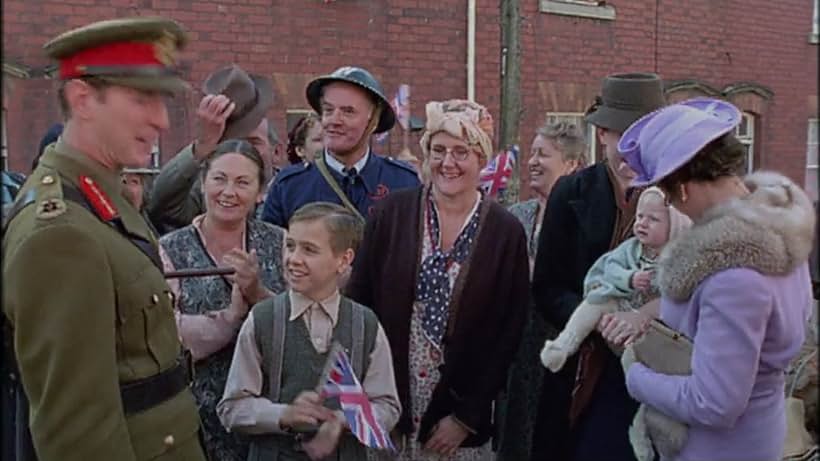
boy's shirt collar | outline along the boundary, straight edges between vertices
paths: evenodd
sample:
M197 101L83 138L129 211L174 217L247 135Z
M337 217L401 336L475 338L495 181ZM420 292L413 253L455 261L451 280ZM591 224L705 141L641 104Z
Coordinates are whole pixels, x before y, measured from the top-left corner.
M329 297L317 302L305 296L290 289L289 294L291 305L291 311L289 321L293 321L301 317L312 305L317 304L330 317L333 327L337 326L339 307L341 297L337 288Z

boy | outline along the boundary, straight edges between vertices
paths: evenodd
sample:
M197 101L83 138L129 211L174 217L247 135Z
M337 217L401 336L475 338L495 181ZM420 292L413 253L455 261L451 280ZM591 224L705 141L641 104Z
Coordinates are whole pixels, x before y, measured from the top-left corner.
M384 331L372 311L339 294L339 276L349 268L362 235L362 224L358 218L342 206L323 202L315 202L302 207L290 218L285 253L285 276L290 286L288 291L257 304L241 328L223 397L216 410L225 429L254 435L248 460L318 460L333 455L340 460L358 460L366 458L365 449L351 433L343 431L348 426L336 402L322 400L315 391L332 343L336 341L349 352L351 364L371 404L376 420L386 432L397 423L400 411L390 350ZM301 432L310 427L319 428L312 438Z

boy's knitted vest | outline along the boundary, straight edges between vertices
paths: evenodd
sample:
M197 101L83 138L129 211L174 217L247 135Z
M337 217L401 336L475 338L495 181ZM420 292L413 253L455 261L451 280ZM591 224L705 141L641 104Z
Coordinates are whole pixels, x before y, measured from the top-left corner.
M288 321L291 309L290 298L286 292L258 304L252 311L254 318L254 331L261 358L263 381L262 393L275 403L290 403L303 391L316 389L327 359L328 353L320 354L314 349L307 327L301 318L294 321ZM362 382L369 364L369 358L375 344L378 322L374 313L369 309L341 296L338 320L332 332L332 340L340 343L349 354L356 377ZM253 437L248 461L305 461L309 459L290 435L268 434ZM342 435L336 453L329 458L341 461L361 460L366 458L365 448L349 432Z

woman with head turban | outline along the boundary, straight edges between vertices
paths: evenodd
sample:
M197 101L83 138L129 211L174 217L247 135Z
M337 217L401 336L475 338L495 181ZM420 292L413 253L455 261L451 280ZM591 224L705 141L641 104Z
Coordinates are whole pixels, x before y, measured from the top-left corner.
M506 380L507 370L517 348L529 298L527 242L520 222L495 201L485 199L479 190L479 174L492 155L493 119L483 106L467 101L428 102L426 130L421 141L425 169L431 184L420 188L393 193L375 209L368 221L363 246L355 262L347 291L354 300L375 309L391 343L397 386L404 412L396 428L400 459L485 459L490 453L493 401Z

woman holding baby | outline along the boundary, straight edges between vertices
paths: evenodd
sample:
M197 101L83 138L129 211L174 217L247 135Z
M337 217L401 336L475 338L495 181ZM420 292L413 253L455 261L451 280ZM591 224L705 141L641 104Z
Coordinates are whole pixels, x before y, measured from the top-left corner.
M617 147L636 174L633 186L659 185L672 205L693 219L694 225L664 249L658 261L658 281L662 295L659 315L667 325L693 340L690 376L673 376L656 372L641 363L633 363L632 346L623 354L629 395L688 427L688 436L676 454L661 459L690 460L719 459L725 460L780 459L786 430L784 403L784 371L804 340L804 326L810 313L811 290L807 260L812 247L815 219L812 204L804 192L789 179L777 173L759 172L742 179L737 174L745 165L747 153L732 133L742 117L737 107L720 100L701 98L672 105L643 117L628 128ZM619 338L604 334L611 341Z

